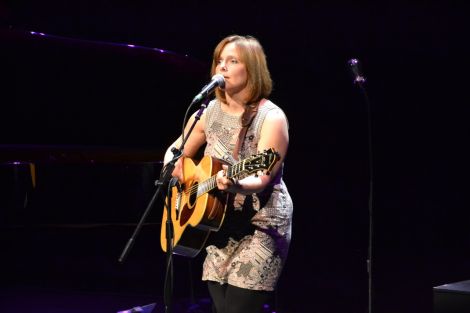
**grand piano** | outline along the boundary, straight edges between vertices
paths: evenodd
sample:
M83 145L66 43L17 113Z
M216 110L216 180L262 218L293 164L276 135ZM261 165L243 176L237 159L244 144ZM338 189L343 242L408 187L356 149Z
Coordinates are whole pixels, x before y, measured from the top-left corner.
M32 31L22 32L11 30L0 30L1 41L0 60L2 71L2 103L1 144L26 145L31 147L58 146L74 146L136 148L144 147L153 150L160 150L180 131L183 115L190 101L208 77L209 65L188 56L157 48L142 47L130 44L100 42L65 38Z
M0 34L0 66L3 78L1 91L0 156L0 244L2 248L1 274L2 278L1 288L9 289L24 286L140 291L160 294L163 286L164 256L158 245L163 203L158 200L124 265L118 263L119 256L155 190L154 181L158 178L165 149L181 132L184 114L192 98L209 79L209 65L190 56L152 47L144 47L128 43L101 42L61 37L38 32L1 29Z
M85 168L93 168L100 164L157 163L162 160L165 148L180 133L185 112L192 98L208 77L208 65L194 58L162 49L137 46L132 44L89 41L60 37L33 31L19 31L2 29L0 33L2 45L0 60L4 80L2 91L0 162L4 170L26 164L28 169L33 171L32 185L40 185L43 178L36 171L44 171L45 167L56 166L66 167L79 164Z

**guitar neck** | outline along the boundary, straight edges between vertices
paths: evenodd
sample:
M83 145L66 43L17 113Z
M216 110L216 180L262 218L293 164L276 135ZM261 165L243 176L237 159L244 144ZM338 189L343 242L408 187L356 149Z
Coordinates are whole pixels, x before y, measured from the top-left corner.
M264 152L254 155L239 162L227 168L227 177L231 179L232 178L239 178L241 174L247 174L256 173L259 171L265 171L268 175L274 165L280 158L279 154L272 148L264 151ZM216 175L214 175L209 178L201 182L195 186L198 190L190 189L192 194L196 192L198 197L206 193L211 191L217 187L216 180Z
M199 183L198 186L197 193L197 197L198 197L204 194L213 190L217 187L216 180L217 173L209 178ZM228 166L227 173L227 177L230 178L236 178L244 172L244 164L245 160L239 162L232 166Z

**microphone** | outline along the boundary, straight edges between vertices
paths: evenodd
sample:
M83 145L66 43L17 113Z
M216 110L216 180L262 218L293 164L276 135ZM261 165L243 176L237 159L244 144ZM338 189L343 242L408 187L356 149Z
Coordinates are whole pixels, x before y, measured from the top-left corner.
M352 73L354 77L354 83L359 84L360 84L364 83L366 79L365 78L362 73L361 66L361 65L358 59L352 59L348 61L348 65L350 66Z
M199 93L199 94L195 96L191 103L191 105L201 102L203 100L217 88L217 87L224 88L225 84L225 80L222 74L217 74L212 77L212 78L210 83L203 87L203 88Z

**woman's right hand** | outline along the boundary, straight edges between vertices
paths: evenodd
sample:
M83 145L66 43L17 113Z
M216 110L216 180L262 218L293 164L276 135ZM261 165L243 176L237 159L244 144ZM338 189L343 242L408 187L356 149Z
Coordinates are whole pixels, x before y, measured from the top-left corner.
M180 183L183 183L184 181L183 173L182 158L179 158L175 164L175 167L172 173L173 178L174 177L177 177Z

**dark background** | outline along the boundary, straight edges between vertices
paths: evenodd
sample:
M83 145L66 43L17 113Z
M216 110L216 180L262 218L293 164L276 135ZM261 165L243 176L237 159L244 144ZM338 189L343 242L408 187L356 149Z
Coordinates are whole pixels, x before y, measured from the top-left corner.
M284 175L295 204L293 239L289 258L277 292L276 305L279 312L367 312L368 289L366 264L369 235L369 187L368 112L365 97L353 83L347 61L353 57L361 60L371 107L373 167L374 172L372 258L373 308L378 312L431 312L433 286L469 279L470 235L468 231L469 204L467 176L468 114L468 7L455 2L362 1L354 4L334 1L272 3L268 1L230 2L88 1L5 1L0 5L1 31L1 110L2 178L1 206L3 245L7 257L2 259L6 288L28 286L145 293L162 296L164 261L158 242L162 204L156 205L125 265L117 265L117 258L152 195L164 149L178 135L187 105L208 79L212 49L224 37L234 33L255 35L264 46L275 85L271 100L280 105L289 117L291 142ZM177 257L176 294L180 297L207 296L199 278L201 256L191 262ZM36 184L33 188L28 163L13 165L11 161L35 161Z

